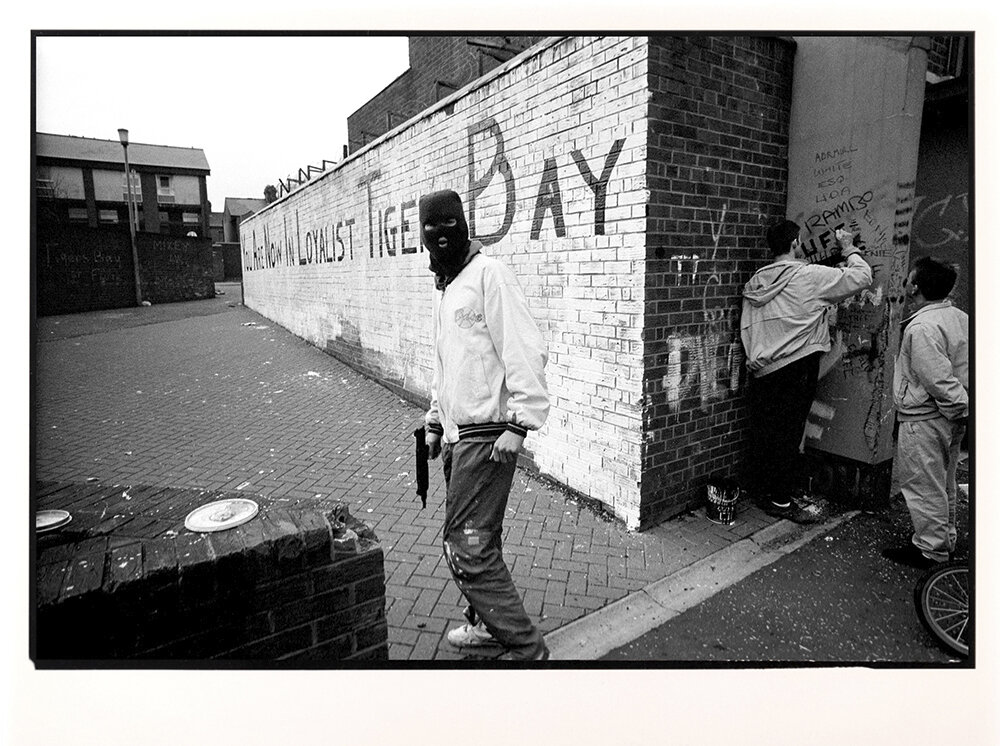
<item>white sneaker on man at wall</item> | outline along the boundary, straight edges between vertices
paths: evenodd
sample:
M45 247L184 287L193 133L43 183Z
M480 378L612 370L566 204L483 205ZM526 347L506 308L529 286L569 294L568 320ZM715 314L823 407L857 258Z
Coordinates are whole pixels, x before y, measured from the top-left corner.
M498 644L496 640L486 628L482 621L474 625L467 623L449 631L447 634L447 641L452 645L456 647L474 647L488 645Z

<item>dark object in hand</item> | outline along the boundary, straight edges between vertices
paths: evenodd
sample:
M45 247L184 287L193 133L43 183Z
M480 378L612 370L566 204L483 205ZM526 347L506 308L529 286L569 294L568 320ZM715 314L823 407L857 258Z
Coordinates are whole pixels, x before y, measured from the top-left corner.
M428 464L429 449L426 443L426 431L424 427L420 427L412 432L415 439L416 476L417 488L417 493L421 499L422 507L426 507L426 500L429 483Z

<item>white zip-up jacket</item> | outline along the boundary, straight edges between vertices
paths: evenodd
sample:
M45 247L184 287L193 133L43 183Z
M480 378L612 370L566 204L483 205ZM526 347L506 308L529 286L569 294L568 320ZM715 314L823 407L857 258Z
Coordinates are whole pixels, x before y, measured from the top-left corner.
M945 300L934 302L921 308L904 321L904 330L894 370L894 397L897 410L897 417L900 421L929 419L941 416L953 421L969 415L969 346L967 314Z
M540 331L531 316L523 293L513 273L496 259L477 252L435 300L433 334L435 349L431 404L425 418L428 431L443 435L443 441L450 443L475 435L498 435L507 429L522 436L543 426L550 406L544 375L547 353ZM476 253L482 246L474 240L471 249Z

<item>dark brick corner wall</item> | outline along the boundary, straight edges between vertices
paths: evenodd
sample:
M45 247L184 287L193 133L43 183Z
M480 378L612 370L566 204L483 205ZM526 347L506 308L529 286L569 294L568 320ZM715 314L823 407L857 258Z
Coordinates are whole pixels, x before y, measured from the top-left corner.
M155 661L201 661L217 659L238 662L280 661L289 665L347 661L385 660L388 654L383 553L373 532L341 505L328 512L286 509L263 510L251 521L233 529L205 534L171 531L152 538L134 540L118 535L95 535L68 544L38 542L35 663L124 660Z
M768 224L784 216L787 185L787 162L794 42L773 37L655 37L650 38L649 80L648 181L649 191L644 333L644 430L640 524L644 528L703 501L706 482L713 473L737 477L747 435L744 400L745 370L739 327L742 286L767 258L762 236Z

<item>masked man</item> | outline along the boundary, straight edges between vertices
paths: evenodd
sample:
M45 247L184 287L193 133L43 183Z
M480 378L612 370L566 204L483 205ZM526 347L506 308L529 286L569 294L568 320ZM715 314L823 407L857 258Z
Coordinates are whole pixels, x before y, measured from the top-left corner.
M440 297L436 297L433 331L435 365L430 408L426 415L428 455L432 459L441 453L447 488L443 540L445 556L456 583L469 604L464 613L469 622L447 633L450 644L464 649L500 643L514 660L547 660L549 652L540 633L527 614L502 555L503 522L519 450L528 431L542 427L548 412L549 400L543 373L548 353L516 279L506 266L481 252L482 243L470 239L461 198L448 189L423 196L418 204L422 243L430 254L430 265Z

